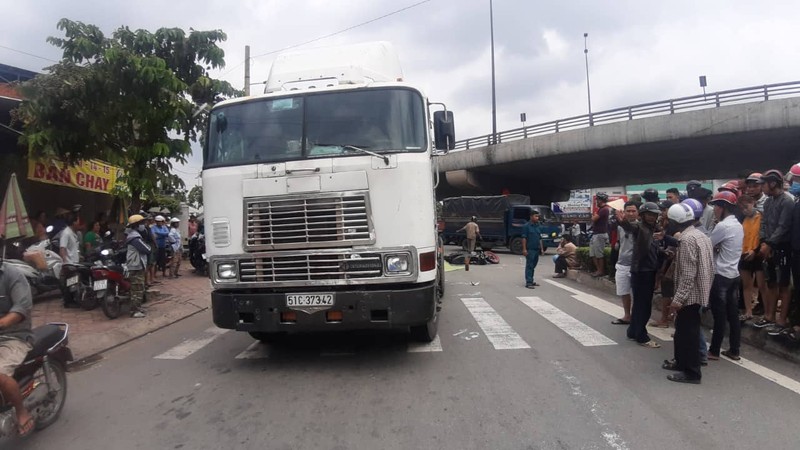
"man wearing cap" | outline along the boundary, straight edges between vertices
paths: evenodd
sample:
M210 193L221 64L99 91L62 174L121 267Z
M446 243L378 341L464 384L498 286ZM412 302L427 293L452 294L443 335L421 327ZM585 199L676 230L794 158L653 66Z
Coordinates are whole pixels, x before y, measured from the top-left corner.
M761 178L764 183L762 187L764 192L768 197L765 203L759 234L759 254L766 263L765 268L765 277L767 281L767 291L768 295L765 301L765 314L763 318L752 325L761 328L769 327L768 331L779 331L788 325L786 321L790 302L791 242L792 214L794 207L794 198L784 191L784 178L781 172L773 169L765 172ZM778 299L782 300L782 311L780 317L776 317Z
M466 231L465 248L469 254L465 258L465 270L469 271L471 256L475 250L477 239L481 238L479 226L477 225L477 216L472 216L469 222L457 231L458 232Z
M165 223L165 219L162 215L155 216L155 224L152 228L152 232L155 239L157 249L156 266L157 270L162 271L162 275L166 275L166 264L167 258L166 254L167 248L167 238L169 234L169 230Z
M764 213L764 205L767 199L767 195L764 194L762 188L763 182L761 178L762 174L755 172L748 176L745 181L745 194L751 196L755 201L755 210L762 214Z
M738 307L740 278L738 269L741 255L744 237L743 227L736 218L737 204L737 197L733 192L723 191L716 194L710 203L714 209L717 224L709 237L715 250L714 255L715 274L713 280L709 302L714 318L714 325L711 343L708 353L708 359L715 360L719 359L721 346L726 330L726 324L730 326L729 350L721 352L723 355L735 360L739 360L740 346L740 325Z
M130 292L131 304L131 316L135 318L141 318L145 317L145 311L140 307L144 297L145 285L145 273L147 269L147 257L151 252L151 247L145 243L142 237L142 233L149 233L143 216L137 214L132 216L128 220L128 227L126 230L126 263L128 270L128 278L131 284Z
M593 233L590 244L589 255L594 262L596 271L591 275L594 277L601 277L605 275L605 270L604 251L609 242L608 228L610 209L607 204L608 200L607 194L601 192L596 195L596 203L598 210L592 217L592 231Z
M544 249L541 239L541 230L539 222L540 213L537 209L532 209L530 215L530 221L524 225L522 229L523 249L523 254L526 258L525 274L526 288L533 289L539 285L535 282L534 275L535 269L538 264L539 256L544 253Z

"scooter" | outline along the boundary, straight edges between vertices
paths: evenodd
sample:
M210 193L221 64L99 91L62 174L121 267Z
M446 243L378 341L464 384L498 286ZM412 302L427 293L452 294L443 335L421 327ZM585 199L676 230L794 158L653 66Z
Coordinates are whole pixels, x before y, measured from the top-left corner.
M29 352L24 361L14 372L13 377L19 385L25 407L34 418L36 430L41 430L53 424L58 418L65 404L67 388L66 366L74 358L68 344L69 325L62 323L51 323L33 329L35 344L33 349ZM18 425L13 407L0 394L0 437L8 437L17 435Z
M50 243L47 239L36 244L29 246L24 253L34 253L38 252L44 255L44 268L40 270L33 265L25 261L16 259L4 259L5 263L13 266L22 272L31 287L33 296L61 288L62 284L60 280L63 263L62 259L57 253L50 250ZM16 242L11 245L18 246L20 242Z
M79 305L86 310L94 309L98 303L92 287L92 272L90 263L79 263L75 264L63 264L61 272L61 277L64 300L65 304L72 303Z
M103 265L92 267L93 290L104 313L109 319L117 319L130 304L130 292L131 284L128 279L128 270L124 263L125 257L125 248L113 252L109 249L101 250Z
M205 254L206 251L204 234L201 232L197 232L189 239L189 259L191 264L196 270L198 274L205 275L207 271L207 262Z

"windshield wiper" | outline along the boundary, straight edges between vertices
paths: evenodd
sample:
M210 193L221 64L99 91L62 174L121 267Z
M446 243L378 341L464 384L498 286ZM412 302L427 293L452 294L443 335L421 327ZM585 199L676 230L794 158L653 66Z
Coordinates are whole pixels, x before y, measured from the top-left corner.
M331 144L315 143L315 145L320 146L337 146L343 149L350 149L366 154L377 157L382 159L386 165L390 164L389 156L379 154L375 152L359 147L353 145L345 144L346 145L338 144Z

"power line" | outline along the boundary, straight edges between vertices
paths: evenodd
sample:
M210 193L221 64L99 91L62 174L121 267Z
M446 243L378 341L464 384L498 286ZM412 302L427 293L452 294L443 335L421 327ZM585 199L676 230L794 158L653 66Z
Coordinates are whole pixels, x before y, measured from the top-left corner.
M369 20L349 27L326 35L322 36L300 43L292 45L276 50L271 51L253 56L250 59L266 56L309 44L331 37L341 34L346 32L380 20L397 14L416 7L431 1L432 0L423 0L413 4L391 12ZM244 60L221 75L224 76L231 72L245 63L245 61Z
M27 52L9 47L1 45L0 44L0 48L1 48L22 54L40 59L51 62L58 63L59 61L44 57Z

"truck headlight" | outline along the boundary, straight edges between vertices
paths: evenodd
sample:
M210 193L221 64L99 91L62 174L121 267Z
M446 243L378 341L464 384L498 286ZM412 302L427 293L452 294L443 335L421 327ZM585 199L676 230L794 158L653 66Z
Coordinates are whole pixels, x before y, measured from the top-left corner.
M396 255L388 255L385 260L386 269L388 273L393 274L409 272L409 254L398 254Z
M234 262L225 262L217 264L217 278L220 280L233 280L237 279L238 275L237 264Z

